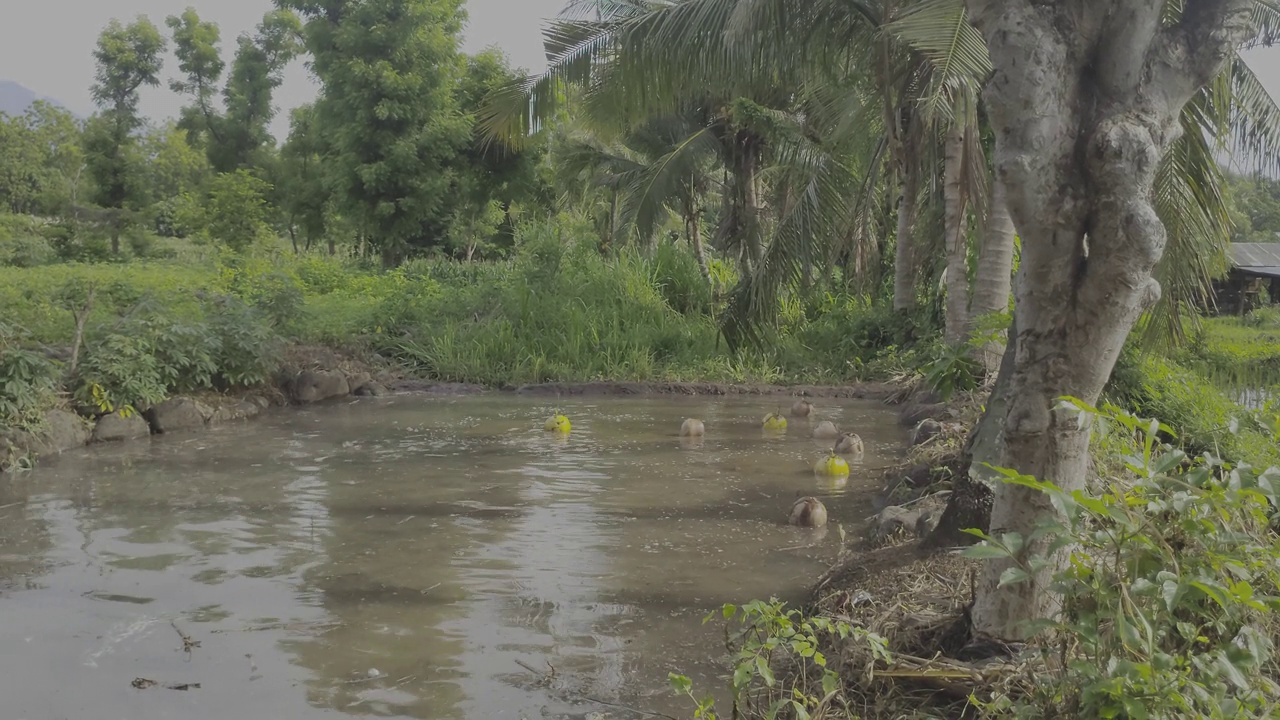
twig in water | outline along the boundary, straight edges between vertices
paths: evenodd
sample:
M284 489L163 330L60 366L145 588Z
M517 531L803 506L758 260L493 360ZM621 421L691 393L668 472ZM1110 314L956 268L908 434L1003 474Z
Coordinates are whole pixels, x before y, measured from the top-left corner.
M193 649L201 646L201 642L194 639L179 629L175 622L171 620L171 625L181 638L183 643L183 650L187 655L189 660L192 654Z
M566 689L561 692L576 696L580 699L600 705L626 710L643 716L663 718L667 720L680 720L664 713L649 711L618 703L602 700L577 691ZM556 669L549 660L545 661L550 669L549 673L540 672L521 660L515 659L516 663L533 674L541 676L541 683L549 685L550 681L555 677Z

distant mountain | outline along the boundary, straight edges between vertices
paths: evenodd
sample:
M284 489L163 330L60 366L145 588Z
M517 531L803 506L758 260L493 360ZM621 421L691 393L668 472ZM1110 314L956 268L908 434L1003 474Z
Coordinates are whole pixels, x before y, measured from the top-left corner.
M54 99L41 96L29 89L15 82L6 80L0 80L0 112L12 115L20 115L26 111L29 106L38 100L43 100L57 106L65 109L65 105Z

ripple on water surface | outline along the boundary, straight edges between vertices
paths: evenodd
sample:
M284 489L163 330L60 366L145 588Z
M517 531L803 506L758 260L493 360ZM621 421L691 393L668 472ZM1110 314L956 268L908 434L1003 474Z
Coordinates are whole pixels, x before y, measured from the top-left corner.
M724 603L771 596L796 597L836 554L835 534L788 527L785 513L799 495L822 495L834 523L855 524L869 512L867 492L902 440L892 412L872 402L824 402L777 438L761 433L760 418L778 407L778 399L639 398L561 400L557 405L574 423L568 438L540 430L554 403L506 395L457 398L401 397L272 414L257 422L68 454L28 474L0 479L0 644L0 688L8 717L228 718L233 717L577 718L603 709L587 697L680 715L685 708L666 691L666 673L679 669L707 688L720 670L721 628L700 623L704 614ZM830 444L809 439L812 425L826 418L863 435L868 451L845 485L824 487L809 468ZM707 436L696 442L676 437L685 416L705 420ZM157 686L136 690L134 678L155 679ZM183 692L163 685L201 683Z

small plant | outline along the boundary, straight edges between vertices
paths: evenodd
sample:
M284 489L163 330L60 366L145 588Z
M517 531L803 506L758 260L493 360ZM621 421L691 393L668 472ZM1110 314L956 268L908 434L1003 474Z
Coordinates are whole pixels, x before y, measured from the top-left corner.
M926 359L922 368L925 383L945 401L949 400L957 392L969 391L977 387L983 372L981 364L974 357L974 350L968 343L959 345L940 345Z
M1033 680L1029 697L997 697L988 709L1026 717L1175 718L1273 718L1280 699L1274 651L1280 596L1280 540L1271 528L1276 507L1280 507L1280 470L1233 466L1209 454L1193 459L1160 439L1172 435L1168 427L1108 407L1103 412L1075 401L1064 401L1076 411L1101 419L1108 428L1126 433L1136 441L1124 464L1135 479L1131 484L1113 482L1099 492L1064 491L1054 484L1002 469L1004 482L1032 488L1048 495L1061 517L1040 526L1029 538L1007 532L995 537L972 531L985 541L966 550L969 557L1013 559L1000 583L1016 585L1051 565L1049 559L1065 552L1067 560L1053 577L1053 588L1062 598L1061 613L1038 624L1046 662Z
M824 617L805 617L799 610L786 608L785 603L772 599L767 602L756 600L739 607L729 604L703 618L704 624L719 615L726 622L737 619L742 627L730 645L734 655L730 686L732 705L731 715L717 714L714 697L697 698L689 677L674 673L669 674L669 682L675 692L689 697L695 706L693 716L698 720L721 720L725 718L778 718L785 710L791 717L809 719L851 715L844 697L844 684L838 673L831 669L821 648L836 640L867 642L876 661L888 662L891 658L884 639L861 628ZM781 666L795 670L783 678L776 677L774 668Z
M56 386L56 375L54 366L45 357L17 345L19 333L14 329L0 323L0 429L9 428L33 430L39 425L42 410L53 403Z
M101 412L110 412L132 406L145 408L163 401L168 394L161 368L149 338L115 333L111 333L89 347L87 352L77 371L78 379L73 392L75 399Z

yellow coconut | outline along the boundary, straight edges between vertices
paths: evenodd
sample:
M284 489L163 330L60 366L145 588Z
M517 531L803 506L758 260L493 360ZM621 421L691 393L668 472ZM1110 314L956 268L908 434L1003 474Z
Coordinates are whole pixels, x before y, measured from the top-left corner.
M862 457L864 450L864 445L862 439L856 433L845 433L839 439L834 448L834 452L844 455L848 455L856 457Z
M797 500L793 505L789 520L790 524L802 527L816 528L825 526L827 519L827 512L825 506L815 497L805 497Z
M775 413L770 413L763 418L763 429L771 431L784 431L787 427L787 421L785 417Z
M815 477L817 490L827 493L836 493L846 488L849 482L849 475L835 476L827 476L817 475Z
M829 421L821 421L814 429L812 433L813 438L818 439L835 439L839 437L839 432L835 425Z
M814 471L817 475L825 477L844 477L848 475L850 470L847 462L841 457L833 452L818 461L814 466Z
M683 421L680 431L680 436L685 437L700 437L704 435L705 431L704 423L700 420L690 418Z
M798 417L805 417L809 416L814 406L809 402L805 400L798 400L791 406L791 415Z
M544 425L544 430L550 432L564 433L566 434L571 431L571 424L568 418L560 413L547 419Z

